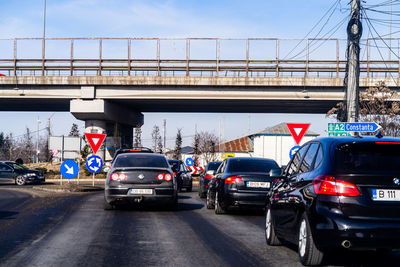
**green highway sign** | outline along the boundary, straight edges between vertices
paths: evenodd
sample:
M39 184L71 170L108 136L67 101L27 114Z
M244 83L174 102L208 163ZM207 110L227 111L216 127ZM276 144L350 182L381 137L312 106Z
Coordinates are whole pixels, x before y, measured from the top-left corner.
M345 123L328 123L328 131L331 132L345 132Z
M344 136L352 136L350 133L346 132L329 132L329 134L327 134L331 137Z
M355 122L351 123L349 122L346 122L342 123L328 123L328 131L331 132L374 132L378 130L378 129L382 127L374 122Z

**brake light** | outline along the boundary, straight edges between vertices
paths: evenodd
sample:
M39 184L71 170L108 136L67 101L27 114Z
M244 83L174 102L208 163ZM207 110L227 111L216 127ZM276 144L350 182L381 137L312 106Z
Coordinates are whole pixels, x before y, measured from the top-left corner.
M172 180L172 175L168 173L162 173L158 174L156 178L158 179L156 180L163 181L161 180L170 181Z
M313 180L314 188L314 189L317 194L326 195L331 195L344 196L353 197L361 195L358 189L354 184L344 181L340 180L336 180L333 176L325 175L319 175Z
M127 175L124 173L113 173L110 175L110 179L114 181L123 181L127 180Z
M211 179L214 177L212 175L208 174L207 174L203 177L206 179Z
M177 174L176 171L175 173L174 171L173 173L176 178Z
M241 181L243 181L242 177L238 176L229 176L231 177L227 177L225 180L225 184L236 184Z
M379 144L400 144L400 142L395 142L381 141L377 141L374 143Z

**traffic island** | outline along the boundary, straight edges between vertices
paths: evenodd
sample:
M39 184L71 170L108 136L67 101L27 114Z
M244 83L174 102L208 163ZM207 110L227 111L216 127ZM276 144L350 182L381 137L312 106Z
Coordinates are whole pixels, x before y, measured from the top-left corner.
M71 192L89 192L100 191L104 190L104 186L99 186L101 185L95 186L83 185L79 185L71 183L67 183L62 185L52 184L47 184L33 187L34 190L38 190L52 192L66 193Z

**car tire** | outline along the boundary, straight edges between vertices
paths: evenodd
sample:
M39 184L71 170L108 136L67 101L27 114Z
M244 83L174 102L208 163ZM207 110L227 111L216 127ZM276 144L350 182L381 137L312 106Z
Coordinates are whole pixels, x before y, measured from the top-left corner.
M214 206L215 210L215 214L225 214L226 212L224 208L222 208L221 204L218 198L219 198L218 193L217 191L215 197L215 202Z
M281 245L281 242L277 236L276 236L274 227L272 222L272 218L271 211L270 207L267 207L265 214L266 221L265 228L265 233L266 243L271 246L276 246Z
M306 214L303 214L300 221L299 228L299 233L298 238L299 236L298 253L299 257L302 264L308 266L315 266L320 265L323 259L324 253L316 247L313 238L308 220Z
M214 209L214 203L211 198L211 194L210 190L208 190L206 198L206 205L207 209Z
M104 201L104 210L112 210L116 207L115 206L107 202L105 198Z
M19 186L25 185L26 184L26 180L24 176L20 175L16 177L15 180L15 184Z

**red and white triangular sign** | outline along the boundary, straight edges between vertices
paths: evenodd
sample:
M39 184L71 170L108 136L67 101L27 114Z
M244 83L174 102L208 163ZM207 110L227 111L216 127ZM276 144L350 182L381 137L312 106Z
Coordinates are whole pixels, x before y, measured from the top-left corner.
M85 135L95 155L99 149L104 141L107 135L105 134L89 133L85 133Z
M301 141L303 137L308 129L310 125L310 123L286 123L286 124L296 143L298 146Z

